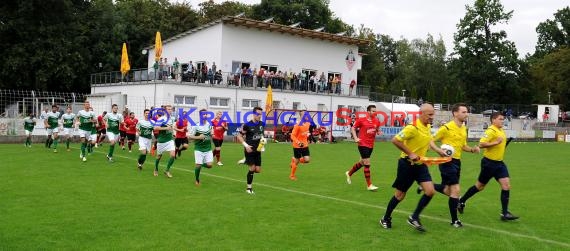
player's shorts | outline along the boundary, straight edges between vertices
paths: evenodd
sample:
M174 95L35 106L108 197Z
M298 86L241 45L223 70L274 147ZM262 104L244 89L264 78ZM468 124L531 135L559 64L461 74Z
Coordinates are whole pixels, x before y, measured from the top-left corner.
M79 134L80 138L85 138L89 140L91 135L91 131L87 131L85 130L79 129Z
M184 144L188 144L189 140L188 142L188 138L175 138L175 144L176 148L178 148L182 145Z
M443 185L452 185L459 184L460 178L461 165L461 161L458 159L453 158L451 161L444 163L440 164L439 167Z
M223 139L215 139L213 138L212 140L214 144L215 147L221 147L223 143Z
M245 164L250 166L252 165L257 166L261 166L261 152L255 151L255 150L250 153L244 150L244 155L246 159L245 162Z
M127 134L126 131L120 131L119 134L121 138L125 138Z
M91 133L89 137L89 141L97 143L97 134L95 133Z
M25 131L25 135L28 136L32 135L32 131L26 130Z
M303 147L305 148L293 148L293 154L296 159L298 159L306 156L310 156L310 152L308 147Z
M170 140L170 141L163 143L157 143L157 155L160 155L164 152L168 152L176 150L175 149L175 145L173 140Z
M415 181L419 183L430 181L432 181L427 165L423 164L413 164L406 158L400 158L398 162L398 166L397 175L396 179L393 184L392 187L397 189L403 192L407 192L407 191Z
M97 134L102 134L100 135L105 134L106 134L106 128L101 129L97 130Z
M134 142L136 139L136 134L131 134L127 133L127 140L130 141Z
M509 177L509 173L507 167L504 163L503 161L497 161L489 159L485 157L481 159L481 170L478 179L479 182L486 185L491 178L495 178L497 180L503 178Z
M364 159L370 158L371 155L373 151L373 148L371 148L363 146L358 146L358 148L361 158Z
M73 136L73 132L74 128L65 128L64 126L62 134L65 135Z
M139 136L138 140L139 148L140 151L144 150L149 151L151 150L152 141L153 140L148 138L142 137Z
M120 136L116 134L113 132L109 131L108 130L106 134L109 141L109 142L112 141L118 141L119 139L118 137Z
M46 128L47 132L47 135L53 135L55 133L59 133L59 128L57 127L55 128Z
M198 151L194 151L195 157L195 163L197 164L212 163L213 161L213 153L212 151L204 152Z

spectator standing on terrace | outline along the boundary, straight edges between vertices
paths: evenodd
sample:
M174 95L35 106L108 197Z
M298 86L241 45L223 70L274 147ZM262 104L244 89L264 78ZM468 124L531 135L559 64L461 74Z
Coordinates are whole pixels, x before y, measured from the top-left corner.
M215 74L214 78L216 82L216 84L220 85L219 84L222 82L223 79L221 70L218 70Z
M324 92L324 91L326 88L326 78L324 74L324 72L322 72L319 78L319 92Z
M207 78L210 84L212 85L213 83L213 73L211 67L209 70L208 68L207 77Z
M349 96L353 95L352 94L353 88L355 87L356 83L357 82L353 79L350 83L349 90Z
M169 66L167 58L164 58L164 63L163 67L162 72L163 79L168 79L169 77L169 67L171 66Z
M175 80L178 81L180 78L179 73L180 75L180 68L179 70L180 65L179 60L178 62L177 58L176 56L172 66L173 68L173 72Z
M215 63L214 61L211 67L213 73L215 73L217 71L217 67Z
M257 75L257 87L262 87L264 84L264 76L266 69L264 68L260 68L260 69Z
M201 74L202 74L201 77L201 83L205 83L206 82L206 78L208 73L208 68L206 64L205 63L202 65Z

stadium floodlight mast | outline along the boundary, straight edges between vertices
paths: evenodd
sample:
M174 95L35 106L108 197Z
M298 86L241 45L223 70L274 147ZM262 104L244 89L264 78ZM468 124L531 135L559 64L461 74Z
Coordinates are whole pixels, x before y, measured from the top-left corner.
M548 91L548 104L551 104L551 91Z

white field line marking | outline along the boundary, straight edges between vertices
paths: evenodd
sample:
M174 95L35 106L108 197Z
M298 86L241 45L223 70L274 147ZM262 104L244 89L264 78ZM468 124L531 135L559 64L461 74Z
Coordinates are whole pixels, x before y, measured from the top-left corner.
M329 196L311 193L279 187L261 183L255 183L256 186L262 186L277 190L288 192L335 201L356 205L385 210L385 207L349 200ZM523 238L551 244L553 244L565 247L570 247L570 243L567 243L523 234L497 229L466 223L462 225L474 228L506 235L514 237ZM201 173L204 175L217 178L235 182L245 183L245 180L241 180L207 173ZM426 215L425 214L421 217L437 221L449 223L448 219ZM396 209L394 212L410 216L411 212ZM172 167L172 169L193 173L193 171L182 168ZM117 157L137 161L137 159L119 155L114 155ZM100 151L93 151L104 154L106 154ZM163 163L161 166L165 166Z

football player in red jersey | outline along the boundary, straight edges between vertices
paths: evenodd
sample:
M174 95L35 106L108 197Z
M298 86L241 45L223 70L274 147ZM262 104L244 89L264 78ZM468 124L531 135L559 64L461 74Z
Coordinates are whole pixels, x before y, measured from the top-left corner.
M373 149L376 135L381 134L380 127L380 122L376 116L376 105L369 105L367 108L367 116L365 117L357 118L351 130L352 135L356 143L358 143L358 148L361 158L358 162L356 162L350 170L345 173L348 184L351 184L351 177L353 173L357 171L364 165L364 173L367 185L367 189L370 191L375 191L379 188L372 184L370 177L370 159ZM360 130L357 137L356 130Z
M187 118L182 120L178 120L175 124L175 138L176 156L179 157L181 156L181 152L189 148L188 141L189 143L187 134L188 130L188 122Z
M222 111L218 111L215 117L212 121L214 135L213 133L213 141L215 148L213 152L214 157L215 156L217 163L218 166L222 166L223 164L221 161L221 147L223 143L224 137L225 132L229 129L228 128L227 122L221 120L222 115Z
M130 152L132 152L132 146L134 143L136 139L136 131L137 133L136 127L138 120L135 116L134 112L130 112L129 117L125 118L124 122L127 128L126 137L127 135L129 153Z

